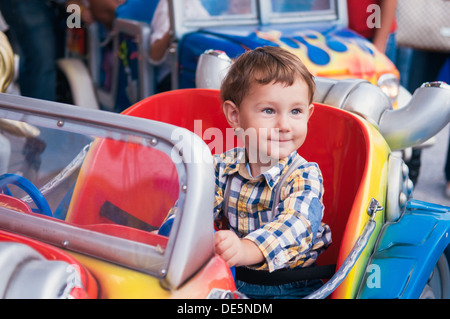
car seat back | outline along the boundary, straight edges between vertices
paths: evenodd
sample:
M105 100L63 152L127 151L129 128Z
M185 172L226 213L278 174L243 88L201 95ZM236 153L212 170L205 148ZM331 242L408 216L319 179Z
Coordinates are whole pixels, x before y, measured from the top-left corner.
M112 224L132 227L140 230L151 231L156 229L161 225L169 210L175 203L178 197L179 186L177 170L170 157L161 151L141 145L108 139L97 139L91 147L81 168L68 211L66 221L80 225Z

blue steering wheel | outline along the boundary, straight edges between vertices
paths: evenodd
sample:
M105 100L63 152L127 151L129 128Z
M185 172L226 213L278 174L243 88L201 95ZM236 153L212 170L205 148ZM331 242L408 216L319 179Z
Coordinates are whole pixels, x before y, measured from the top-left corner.
M13 196L7 186L11 184L19 187L27 193L33 200L37 207L37 210L33 209L33 212L39 213L47 216L52 217L52 213L47 201L39 189L28 180L20 175L7 173L0 176L0 191L4 194L11 196Z

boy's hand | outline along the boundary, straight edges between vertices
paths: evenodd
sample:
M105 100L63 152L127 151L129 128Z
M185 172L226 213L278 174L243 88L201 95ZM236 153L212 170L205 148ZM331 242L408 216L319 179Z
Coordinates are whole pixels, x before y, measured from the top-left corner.
M216 232L215 237L215 249L216 253L224 259L229 267L236 266L253 265L261 262L264 260L264 256L258 247L254 243L249 240L244 239L240 239L235 233L229 230L225 230Z
M229 267L235 266L239 262L241 258L240 254L242 249L241 246L241 241L235 233L231 231L226 230L216 232L215 237L215 249L216 253L224 259L227 263Z

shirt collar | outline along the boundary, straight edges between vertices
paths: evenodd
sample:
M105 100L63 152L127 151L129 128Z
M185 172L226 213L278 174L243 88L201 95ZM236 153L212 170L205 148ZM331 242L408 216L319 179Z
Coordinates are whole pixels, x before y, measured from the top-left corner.
M225 157L223 159L225 166L223 173L224 176L231 175L239 171L239 169L241 165L239 164L245 164L242 166L245 166L246 158L245 149L243 148L236 148L231 151L225 153Z
M247 167L247 157L244 148L236 148L233 156L226 156L224 160L225 162L225 167L222 175L231 175L235 173L239 173L243 178L250 180L256 180L264 178L268 186L272 189L276 184L279 180L282 174L285 170L293 161L297 155L297 151L294 151L287 157L279 160L278 163L262 174L256 177L251 176Z

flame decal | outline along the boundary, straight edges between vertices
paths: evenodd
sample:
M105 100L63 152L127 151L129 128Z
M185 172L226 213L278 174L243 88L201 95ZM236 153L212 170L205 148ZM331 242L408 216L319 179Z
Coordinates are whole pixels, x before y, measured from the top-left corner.
M345 78L363 78L375 84L380 75L386 73L392 73L398 76L398 72L393 64L387 57L376 50L372 43L348 30L343 30L333 30L322 33L310 30L298 32L291 36L285 36L279 31L257 31L256 35L260 38L287 49L299 56L312 73L317 76L336 78L340 79Z

